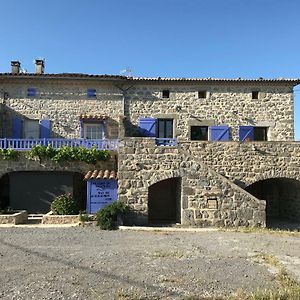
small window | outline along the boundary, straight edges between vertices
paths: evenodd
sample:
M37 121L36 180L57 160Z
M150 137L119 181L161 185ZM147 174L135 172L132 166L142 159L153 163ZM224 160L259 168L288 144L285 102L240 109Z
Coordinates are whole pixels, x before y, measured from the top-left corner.
M191 126L191 140L195 140L206 141L208 140L208 126Z
M257 91L252 91L252 99L259 99L259 92Z
M96 89L88 89L87 92L87 97L90 98L96 98Z
M27 91L27 96L30 97L35 97L36 95L36 88L28 88Z
M169 98L170 94L170 90L163 90L162 93L162 98Z
M84 126L84 138L87 139L104 139L105 135L104 130L104 124L102 123L85 123Z
M198 98L203 99L207 98L207 91L198 91Z
M254 127L254 141L267 141L267 134L268 128L266 127Z

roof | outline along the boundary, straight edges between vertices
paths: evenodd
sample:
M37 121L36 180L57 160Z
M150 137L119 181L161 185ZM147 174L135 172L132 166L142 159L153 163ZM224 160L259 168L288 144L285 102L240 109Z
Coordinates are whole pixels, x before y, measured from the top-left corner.
M84 180L97 179L117 179L117 172L113 170L89 170L85 175Z
M92 79L109 80L113 80L131 82L135 81L136 82L192 82L199 83L197 82L207 83L205 82L212 83L290 83L296 85L300 83L300 78L282 78L266 79L261 77L256 79L230 78L187 78L182 77L178 78L164 77L134 77L117 75L101 74L94 74L72 73L46 73L42 74L30 73L21 73L17 74L9 73L0 73L0 77L9 78L47 78L68 79L66 78L75 79Z

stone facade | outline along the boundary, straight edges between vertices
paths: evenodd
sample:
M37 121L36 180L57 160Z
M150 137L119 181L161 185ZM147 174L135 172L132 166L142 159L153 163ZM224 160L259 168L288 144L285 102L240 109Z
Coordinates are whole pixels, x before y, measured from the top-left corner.
M110 139L119 138L119 148L109 161L99 163L95 166L75 163L56 164L51 162L30 161L23 157L17 162L0 160L0 175L16 171L66 171L83 173L93 169L118 169L119 189L119 200L128 203L133 209L132 224L145 224L149 222L150 188L158 183L173 178L178 178L180 183L177 193L180 197L178 212L181 224L189 226L265 226L269 203L273 203L272 210L282 212L296 221L300 219L300 177L299 173L300 159L299 143L294 142L294 121L293 88L300 80L220 80L209 79L201 80L136 78L117 76L94 76L75 74L31 74L0 74L0 87L2 91L0 120L2 137L7 138L12 137L14 117L18 117L24 120L51 120L51 138L80 138L80 115L105 116L106 138ZM173 119L173 137L177 139L178 144L173 147L156 145L155 138L142 138L138 127L140 118ZM226 125L230 128L230 141L223 142L203 141L191 141L191 126ZM267 142L239 142L239 126L267 127ZM279 182L282 187L291 186L293 193L286 188L277 192L285 196L274 197L270 194L262 195L255 183L275 178L284 180ZM27 96L27 88L35 88L35 96ZM87 89L95 89L95 96L88 98ZM162 91L168 91L166 96Z
M75 78L67 79L60 79L44 77L33 77L27 76L26 78L4 77L1 83L1 87L6 96L2 101L1 118L3 137L12 137L12 119L16 116L26 119L39 120L48 118L51 122L52 132L51 137L80 138L80 125L79 118L80 114L103 115L108 116L107 133L107 138L117 138L119 117L123 115L126 119L127 136L134 136L139 134L137 131L138 119L142 117L169 118L174 119L174 137L185 141L190 140L190 126L228 125L230 129L231 140L238 141L238 126L243 125L263 126L268 128L268 141L293 141L294 134L293 82L280 81L270 82L261 81L245 82L234 81L224 82L204 81L184 83L180 82L164 81L156 84L151 81L125 80L100 80ZM27 88L36 88L36 97L27 97ZM90 87L96 90L96 97L91 99L87 95L87 91ZM171 92L169 98L162 98L162 92L165 88ZM206 98L198 98L198 91L206 91ZM252 99L252 91L259 91L258 99Z
M300 165L300 144L295 142L282 142L278 143L260 142L246 142L242 143L230 142L182 142L176 147L157 147L154 139L144 138L129 138L122 140L119 151L119 196L121 200L131 205L138 213L137 223L147 223L148 203L148 193L149 187L159 181L179 176L182 180L181 193L181 223L187 225L215 225L230 226L234 225L257 226L265 226L265 201L257 199L243 189L252 183L262 180L273 178L291 178L300 181L299 171ZM300 218L300 184L293 189L292 198L287 196L285 208L294 221Z

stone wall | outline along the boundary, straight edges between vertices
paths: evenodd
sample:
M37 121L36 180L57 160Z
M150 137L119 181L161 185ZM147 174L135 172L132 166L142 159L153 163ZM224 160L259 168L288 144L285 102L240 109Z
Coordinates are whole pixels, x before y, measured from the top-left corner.
M190 126L228 125L230 128L231 140L238 140L238 126L243 125L268 126L268 140L275 141L290 141L294 139L294 118L292 84L284 83L268 83L263 82L251 83L229 82L214 84L208 82L196 84L192 82L188 83L165 82L157 83L133 81L129 81L123 84L125 99L123 104L123 93L118 84L112 81L106 81L71 79L33 78L9 78L2 82L1 87L8 97L3 102L1 118L2 127L6 137L10 137L12 133L12 118L17 115L25 119L50 119L52 123L53 137L80 138L80 127L79 118L80 114L105 115L109 116L108 138L114 138L118 136L117 129L120 114L126 116L127 135L137 134L138 118L143 117L170 118L174 119L174 136L186 141L190 139ZM96 99L88 99L86 93L88 88L96 89ZM37 93L36 97L27 97L27 88L36 87ZM171 90L169 99L162 98L162 92L165 88ZM198 99L198 92L202 90L207 91L207 97L203 99ZM252 99L252 91L259 91L259 99Z
M295 179L300 181L300 142L191 142L185 143L183 142L179 144L179 151L188 156L195 157L218 173L222 175L243 188L257 181L272 178L288 178Z
M23 80L12 79L1 86L8 95L7 99L2 101L2 118L4 137L12 137L12 119L16 116L26 119L31 119L36 120L47 119L51 120L52 133L52 137L75 138L80 138L80 123L79 116L82 114L95 115L104 115L109 117L108 121L108 134L107 138L118 138L118 126L119 116L123 114L123 100L121 91L112 83L92 81L68 80L25 79ZM96 89L96 98L87 98L87 88ZM37 93L35 97L27 97L27 88L36 88Z
M207 225L258 225L265 226L265 201L259 200L243 189L255 182L270 178L288 178L300 181L300 143L294 142L201 142L182 142L176 147L155 146L155 139L147 138L125 138L121 142L119 150L119 199L131 205L138 213L137 223L147 223L148 190L151 185L162 180L180 176L182 184L181 205L181 224L202 226ZM299 194L289 197L284 205L286 210L293 209L298 211L292 215L298 216L300 212L300 203ZM288 204L293 198L293 203Z
M131 139L122 140L119 151L119 200L123 201L130 205L136 212L135 224L146 224L148 221L147 217L148 209L148 190L150 186L162 180L175 177L180 177L182 182L181 203L181 224L186 225L207 226L207 225L230 226L265 226L265 201L259 200L232 182L205 165L198 158L191 155L186 155L186 151L181 151L180 147L156 147L153 139Z
M208 84L181 84L176 83L154 84L143 84L139 83L130 88L126 95L126 113L129 117L132 124L137 125L139 117L146 117L170 118L174 119L174 136L184 140L190 140L190 125L228 125L231 129L231 136L232 140L238 140L238 126L243 125L265 126L269 127L268 136L268 140L273 141L292 141L294 138L294 116L292 87L289 85L268 85L261 83L247 85L238 83ZM198 99L198 91L202 90L207 91L207 99ZM170 89L170 98L166 99L162 98L162 89ZM259 99L252 99L252 91L260 91L259 95Z

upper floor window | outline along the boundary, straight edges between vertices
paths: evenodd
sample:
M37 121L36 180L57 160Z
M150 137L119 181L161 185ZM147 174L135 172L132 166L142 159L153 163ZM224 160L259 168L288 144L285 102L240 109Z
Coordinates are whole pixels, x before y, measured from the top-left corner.
M206 141L208 140L208 126L191 126L191 140L195 140Z
M267 141L267 134L268 128L266 127L254 127L254 141Z
M36 88L28 88L27 91L27 96L30 97L35 97L36 95Z
M259 99L259 91L252 91L252 99Z
M207 91L198 91L198 98L203 99L207 98Z
M162 93L162 98L169 98L170 96L170 90L163 90Z
M173 138L173 119L158 119L157 137L160 138Z
M87 89L87 97L90 98L96 98L96 89Z
M83 125L84 133L83 131L84 135L83 137L87 139L103 139L105 136L104 126L103 122L100 123L84 123Z

